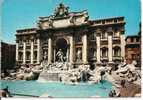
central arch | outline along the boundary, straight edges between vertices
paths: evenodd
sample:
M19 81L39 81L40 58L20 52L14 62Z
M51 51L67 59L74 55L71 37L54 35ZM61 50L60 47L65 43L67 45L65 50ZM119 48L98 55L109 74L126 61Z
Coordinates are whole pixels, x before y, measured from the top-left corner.
M64 61L66 61L68 58L67 59L68 53L67 54L68 50L66 49L68 49L68 45L67 40L63 38L59 38L56 42L56 49L55 47L56 51L56 55L57 53L61 48L61 50L63 53L64 57ZM55 60L57 61L57 57Z

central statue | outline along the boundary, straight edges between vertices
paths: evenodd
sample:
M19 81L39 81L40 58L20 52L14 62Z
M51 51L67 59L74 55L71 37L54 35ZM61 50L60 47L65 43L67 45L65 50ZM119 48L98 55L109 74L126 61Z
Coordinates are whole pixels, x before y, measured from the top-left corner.
M64 54L61 49L59 49L56 55L56 57L57 57L59 62L64 62Z

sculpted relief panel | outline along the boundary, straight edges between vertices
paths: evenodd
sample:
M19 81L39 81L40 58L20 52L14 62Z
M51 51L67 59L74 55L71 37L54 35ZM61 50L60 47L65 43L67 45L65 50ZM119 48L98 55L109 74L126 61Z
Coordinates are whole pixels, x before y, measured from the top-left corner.
M57 28L58 27L66 27L71 25L70 20L71 19L62 19L58 20L54 20L53 23L53 27Z

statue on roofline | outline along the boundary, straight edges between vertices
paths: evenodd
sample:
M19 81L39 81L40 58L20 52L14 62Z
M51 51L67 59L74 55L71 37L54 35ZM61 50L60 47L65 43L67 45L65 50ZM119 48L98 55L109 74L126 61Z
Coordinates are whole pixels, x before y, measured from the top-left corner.
M57 8L56 8L54 13L55 17L63 17L68 15L68 11L69 7L67 7L62 3L61 2Z

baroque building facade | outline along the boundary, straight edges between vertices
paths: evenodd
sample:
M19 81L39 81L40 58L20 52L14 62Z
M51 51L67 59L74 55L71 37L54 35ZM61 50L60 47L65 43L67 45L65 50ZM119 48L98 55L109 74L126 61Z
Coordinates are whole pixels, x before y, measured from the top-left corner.
M50 63L53 63L57 61L58 61L57 54L60 49L63 53L63 60L69 62L73 64L111 64L115 63L116 64L120 63L123 58L124 60L125 54L125 45L124 26L125 24L124 17L118 17L103 19L93 20L89 20L88 12L86 10L79 12L69 12L69 8L62 4L59 4L57 8L55 10L54 14L47 17L40 17L37 21L37 27L35 28L21 29L17 30L16 37L16 60L18 65L32 64L37 65L35 64L40 64L43 59L47 60L49 64Z

